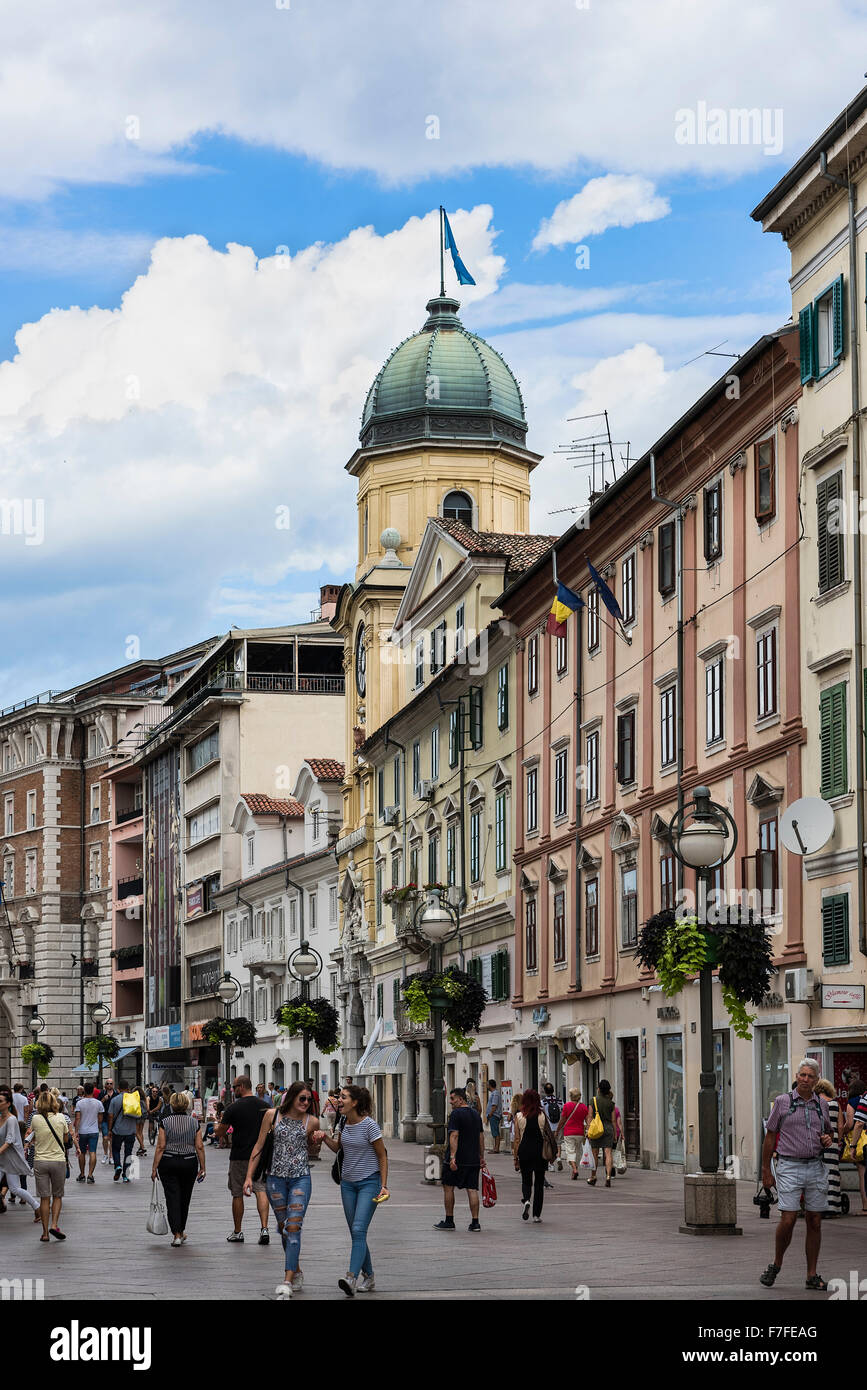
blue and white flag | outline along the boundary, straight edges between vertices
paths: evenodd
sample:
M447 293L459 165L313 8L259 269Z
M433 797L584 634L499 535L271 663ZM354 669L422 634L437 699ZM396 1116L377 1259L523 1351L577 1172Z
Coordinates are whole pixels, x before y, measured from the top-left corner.
M613 617L622 623L623 617L620 606L613 592L593 565L588 561L588 568L592 579L606 607Z
M460 285L475 285L476 283L464 264L459 254L447 215L442 208L444 235L444 244L451 254L456 275Z

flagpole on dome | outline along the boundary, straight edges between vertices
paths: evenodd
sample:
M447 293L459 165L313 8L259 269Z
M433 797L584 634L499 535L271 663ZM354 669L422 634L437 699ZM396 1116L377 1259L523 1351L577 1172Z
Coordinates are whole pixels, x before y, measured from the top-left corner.
M440 297L445 297L444 270L444 244L445 240L444 221L444 207L440 204L439 213L439 240L440 274L441 281L440 290Z

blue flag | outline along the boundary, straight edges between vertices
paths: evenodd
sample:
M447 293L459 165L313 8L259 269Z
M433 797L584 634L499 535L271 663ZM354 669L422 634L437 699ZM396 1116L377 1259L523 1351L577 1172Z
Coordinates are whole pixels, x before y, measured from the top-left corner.
M588 561L588 568L592 579L606 607L613 617L622 623L623 619L621 609L612 591L593 565Z
M475 281L467 269L460 257L450 225L447 215L443 208L444 240L445 246L451 254L456 275L460 285L476 285Z

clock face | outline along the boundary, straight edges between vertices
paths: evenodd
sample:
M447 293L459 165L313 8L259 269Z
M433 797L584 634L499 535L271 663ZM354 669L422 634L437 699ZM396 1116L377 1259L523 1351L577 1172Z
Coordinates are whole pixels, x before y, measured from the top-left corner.
M356 685L358 694L363 697L366 692L366 652L364 640L365 633L363 625L358 632L356 642L355 669Z

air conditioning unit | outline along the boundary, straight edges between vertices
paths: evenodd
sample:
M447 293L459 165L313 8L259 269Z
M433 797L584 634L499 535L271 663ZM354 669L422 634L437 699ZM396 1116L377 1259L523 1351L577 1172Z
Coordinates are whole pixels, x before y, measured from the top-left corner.
M419 785L418 795L419 799L432 801L435 795L438 785L437 781L431 780L422 780Z
M381 821L385 824L396 825L400 817L400 805L391 805L384 808L381 814Z
M814 997L814 979L812 970L804 968L785 970L784 979L784 995L786 1002L811 1002Z

